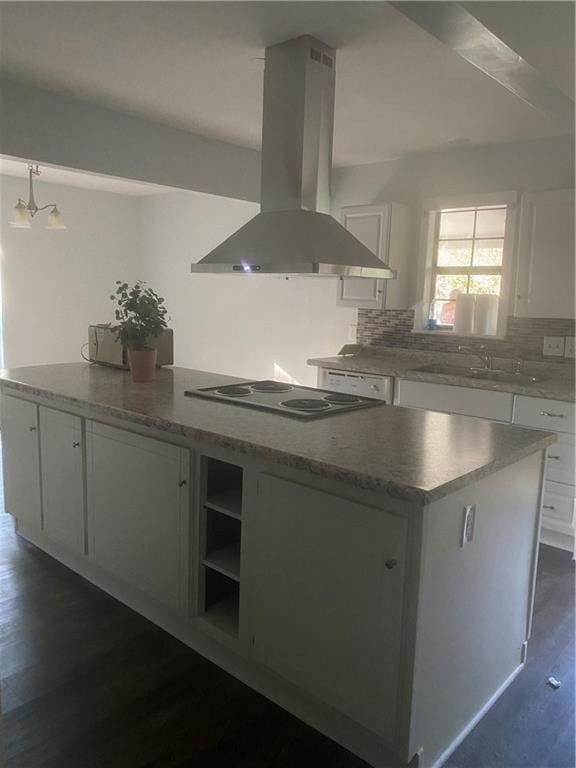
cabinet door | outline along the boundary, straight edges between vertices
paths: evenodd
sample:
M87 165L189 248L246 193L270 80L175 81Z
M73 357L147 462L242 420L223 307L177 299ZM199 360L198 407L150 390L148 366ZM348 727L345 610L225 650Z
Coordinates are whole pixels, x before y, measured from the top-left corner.
M83 460L83 445L81 419L70 414L40 406L40 431L42 479L43 528L45 535L77 553L86 553L86 539Z
M349 231L378 257L385 263L387 257L390 214L390 206L359 206L344 208L342 212L342 224ZM343 278L338 281L338 305L362 308L371 308L380 309L384 308L386 281L372 278Z
M6 511L14 516L21 523L39 531L41 524L41 509L38 416L38 408L35 404L10 396L2 395L2 448L5 501Z
M338 284L338 304L344 306L381 309L407 309L413 305L414 267L412 255L413 223L411 211L406 205L394 203L381 206L362 206L346 207L342 209L342 224L349 231L378 257L396 271L397 275L395 280L382 280L367 278L342 278Z
M188 491L190 465L189 452L176 446L104 425L91 422L87 425L89 544L91 557L106 570L128 584L137 588L159 602L177 611L185 612L188 593L186 587Z
M394 736L399 669L406 535L406 521L376 508L366 507L314 489L268 475L260 475L256 507L251 512L245 532L252 571L250 580L254 654L257 660L368 728L391 740Z
M546 192L530 193L523 196L520 223L517 291L515 315L527 317L575 318L574 295L575 269L574 264L574 190L556 190Z
M448 385L406 380L396 380L395 391L395 404L404 407L412 407L449 413L478 417L495 421L511 422L514 396L509 393L500 392Z

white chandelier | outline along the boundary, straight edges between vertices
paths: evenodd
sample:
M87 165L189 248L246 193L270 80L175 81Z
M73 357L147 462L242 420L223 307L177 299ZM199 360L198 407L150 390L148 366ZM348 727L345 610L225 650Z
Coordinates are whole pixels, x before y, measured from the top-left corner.
M51 208L47 221L46 229L53 230L65 230L66 228L56 204L52 203L39 207L36 203L33 190L33 177L41 175L38 165L29 165L29 199L27 204L20 197L13 210L13 217L9 226L16 228L31 229L33 218L41 211Z

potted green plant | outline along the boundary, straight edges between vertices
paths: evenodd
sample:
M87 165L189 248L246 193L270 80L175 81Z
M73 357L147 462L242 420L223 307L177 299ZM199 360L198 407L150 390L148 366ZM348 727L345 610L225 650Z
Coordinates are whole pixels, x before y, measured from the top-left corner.
M160 335L167 326L166 318L167 312L164 306L164 298L160 297L142 281L138 281L131 287L126 282L116 281L117 290L110 298L116 302L115 316L117 323L112 329L122 344L127 348L130 368L133 382L148 382L153 380L156 366L157 350L152 341Z

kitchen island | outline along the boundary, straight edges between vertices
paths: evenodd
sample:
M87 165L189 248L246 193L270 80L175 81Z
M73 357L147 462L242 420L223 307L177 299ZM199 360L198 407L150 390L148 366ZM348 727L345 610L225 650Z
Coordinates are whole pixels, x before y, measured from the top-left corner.
M439 765L523 667L529 633L537 555L540 500L545 452L553 434L429 411L381 406L309 421L186 396L184 391L242 380L179 368L160 370L154 384L132 384L129 373L81 363L16 369L2 372L2 428L7 511L14 515L19 534L161 626L257 690L375 765Z

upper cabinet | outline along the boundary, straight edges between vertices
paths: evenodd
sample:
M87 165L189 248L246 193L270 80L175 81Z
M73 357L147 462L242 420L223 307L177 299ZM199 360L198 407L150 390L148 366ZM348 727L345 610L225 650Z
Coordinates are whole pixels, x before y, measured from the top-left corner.
M413 288L413 213L406 205L394 203L383 205L346 207L342 209L342 224L349 231L379 258L397 272L396 280L384 280L361 278L342 278L338 284L338 304L343 306L380 309L407 309L414 303Z
M515 308L515 316L524 317L575 318L574 285L575 280L574 225L574 190L555 190L525 194L522 200L519 237L517 285Z

